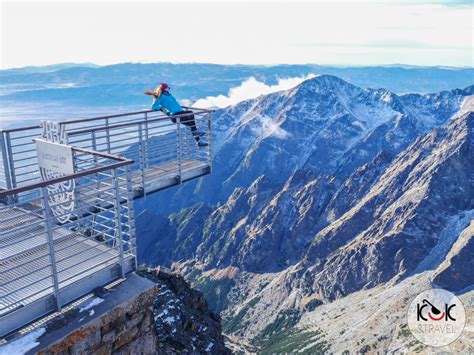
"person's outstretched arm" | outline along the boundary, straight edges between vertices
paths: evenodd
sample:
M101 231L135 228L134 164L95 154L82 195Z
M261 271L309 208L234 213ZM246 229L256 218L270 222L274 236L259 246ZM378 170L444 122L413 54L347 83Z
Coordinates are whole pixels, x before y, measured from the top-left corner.
M151 95L155 97L157 96L155 92L150 90L147 90L143 93L146 95Z

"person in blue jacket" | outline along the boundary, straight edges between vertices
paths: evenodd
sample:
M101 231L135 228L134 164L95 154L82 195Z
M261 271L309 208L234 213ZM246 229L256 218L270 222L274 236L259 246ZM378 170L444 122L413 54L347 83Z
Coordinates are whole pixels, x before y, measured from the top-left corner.
M180 123L190 127L192 133L199 147L205 147L208 143L201 142L200 139L205 133L198 130L193 112L189 110L184 110L181 106L169 91L170 89L169 85L165 83L160 83L155 91L147 90L143 93L154 97L151 109L155 111L160 110L164 112L169 116L172 116L171 119L176 124L176 119L175 115L186 115L180 118Z

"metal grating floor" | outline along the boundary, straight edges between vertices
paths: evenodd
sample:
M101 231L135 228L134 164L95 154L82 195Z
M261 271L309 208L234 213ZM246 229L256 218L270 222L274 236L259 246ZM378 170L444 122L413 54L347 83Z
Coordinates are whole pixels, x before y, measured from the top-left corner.
M39 227L26 227L27 233L21 235L22 242L15 245L16 252L12 247L3 247L1 243L9 242L6 238L0 240L2 259L0 263L0 316L16 309L24 306L53 292L50 261L48 250L46 232L40 218L20 215L26 211L19 209L11 209L2 212L9 215L18 215L18 220L24 223L36 223L40 222ZM118 263L118 251L108 246L77 234L72 235L70 230L63 228L56 228L54 235L54 247L56 255L59 284L61 289L83 278L90 277L94 272L114 264ZM6 228L3 217L0 221L0 231Z
M42 216L35 213L33 207L31 211L22 208L14 208L12 209L0 210L0 264L16 255L30 252L47 243L46 226ZM71 231L67 229L55 229L53 232L53 240L59 240L66 236L70 236ZM5 232L13 229L20 229L15 233L9 233L7 237Z

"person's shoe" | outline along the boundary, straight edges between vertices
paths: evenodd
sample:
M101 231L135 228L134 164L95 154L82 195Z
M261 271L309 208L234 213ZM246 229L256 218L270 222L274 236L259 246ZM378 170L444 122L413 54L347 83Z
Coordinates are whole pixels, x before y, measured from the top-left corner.
M200 130L196 130L192 132L193 136L197 137L201 137L205 135L205 132L199 131Z
M203 142L199 141L198 144L199 147L207 147L208 145L208 143Z

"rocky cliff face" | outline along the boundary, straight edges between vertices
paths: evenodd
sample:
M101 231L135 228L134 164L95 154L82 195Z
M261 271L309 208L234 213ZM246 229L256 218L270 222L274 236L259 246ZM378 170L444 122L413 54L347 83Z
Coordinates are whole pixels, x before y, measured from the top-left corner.
M474 158L474 113L470 113L457 118L446 127L439 128L420 138L411 146L397 157L367 194L359 203L316 235L306 253L301 265L308 268L305 272L304 281L312 283L312 292L319 292L325 297L333 298L339 295L344 295L364 287L371 287L387 281L396 276L404 276L415 270L418 265L427 259L438 244L446 242L443 232L450 220L474 208ZM460 230L450 230L449 232L459 236ZM427 261L423 268L433 267Z
M154 324L154 329L157 335L157 347L160 353L168 354L173 353L197 353L230 354L229 350L225 347L219 315L209 310L207 302L202 293L191 288L181 276L169 273L159 268L143 270L139 273L156 283L159 287L158 291L154 298L153 304Z

